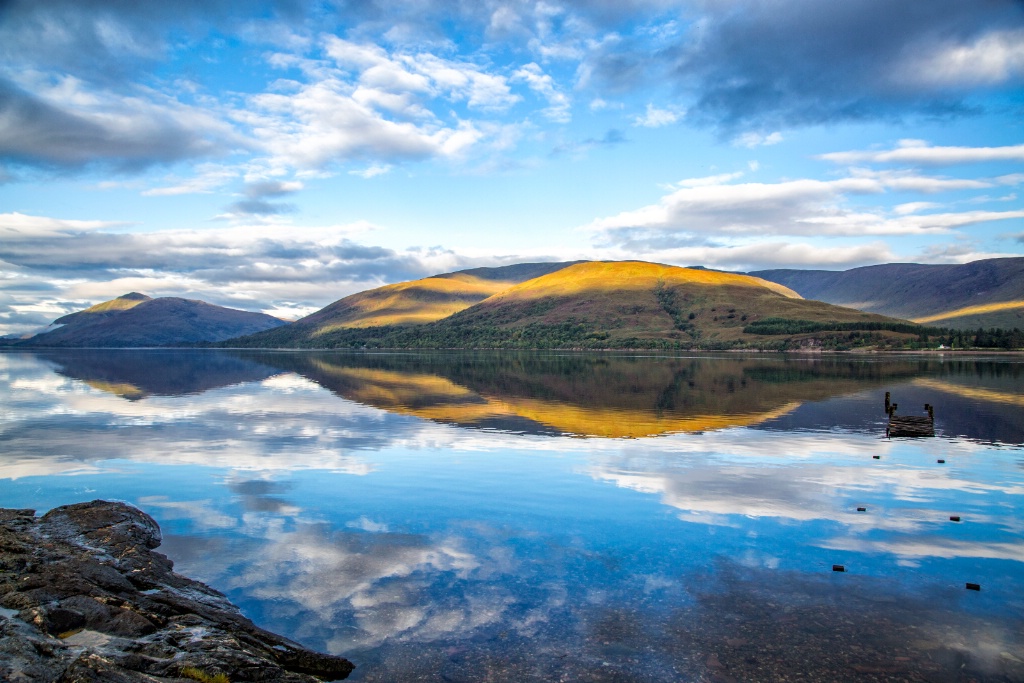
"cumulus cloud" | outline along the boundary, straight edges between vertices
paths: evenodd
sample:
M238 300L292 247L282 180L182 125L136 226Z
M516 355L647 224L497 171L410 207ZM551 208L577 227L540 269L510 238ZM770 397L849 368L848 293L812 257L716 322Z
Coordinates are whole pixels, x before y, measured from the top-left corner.
M199 194L212 192L235 180L239 175L238 170L227 166L206 163L196 165L196 173L193 177L184 179L173 177L164 179L171 184L150 188L141 192L142 196L176 196L190 194Z
M227 0L182 0L173 4L156 0L140 0L129 3L100 1L84 3L73 0L49 0L45 2L30 0L9 0L3 3L3 20L0 24L0 59L9 64L56 70L93 81L114 84L151 66L176 46L192 47L192 43L204 40L214 31L232 32L252 23L252 8ZM300 4L292 0L260 0L260 14L283 21L299 19L295 12Z
M544 73L540 66L535 63L529 63L515 72L514 78L526 82L531 89L545 98L549 105L543 112L547 118L560 123L568 123L571 119L571 104L569 98L556 87L553 77Z
M65 77L55 82L32 82L32 91L0 77L0 160L31 166L78 169L95 162L103 162L124 170L136 170L150 166L224 153L230 144L245 144L244 139L215 115L152 92L123 95L91 89L75 78Z
M867 243L828 247L802 242L767 240L738 245L703 244L700 240L672 239L652 240L624 244L613 251L607 258L644 258L680 264L698 264L733 271L749 271L778 268L808 268L845 269L893 261L898 258L889 245L878 240Z
M362 169L349 171L350 174L359 176L365 179L368 179L389 173L393 167L389 164L374 164Z
M674 82L693 99L689 118L729 131L821 123L831 121L888 118L916 113L928 115L960 115L972 112L972 95L983 89L1014 90L1024 81L1019 35L1024 27L1024 16L1018 4L1010 1L966 4L953 0L941 0L923 5L912 3L893 4L884 0L852 0L839 6L803 0L770 3L743 0L731 3L700 3L690 31L674 48L648 57L668 69ZM601 57L605 70L635 73L644 53L609 51Z
M778 131L768 134L764 134L753 132L747 132L742 134L732 141L735 146L745 147L750 149L761 146L769 146L777 144L783 141L783 136Z
M634 117L633 126L656 128L666 126L675 123L681 119L683 114L675 110L658 108L648 102L644 115Z
M252 130L262 150L278 162L299 169L321 169L342 161L370 161L369 169L384 169L397 162L438 158L459 158L491 138L496 146L501 144L503 125L488 121L486 117L501 114L523 98L512 90L512 81L521 81L548 100L544 115L562 121L568 113L568 99L534 63L523 66L512 79L471 62L444 58L428 52L389 51L378 45L351 41L328 35L321 44L325 60L310 61L279 53L269 61L283 68L301 67L306 76L305 82L291 82L284 92L269 91L249 96L247 108L233 111L235 122ZM453 111L453 104L465 107L461 113Z
M261 180L248 183L245 187L244 192L246 196L253 199L262 198L279 197L297 192L303 188L303 183L298 181Z
M289 229L271 224L244 224L214 229L153 232L126 232L123 225L109 222L64 220L13 213L0 215L0 270L8 277L0 282L0 307L12 311L6 316L0 309L0 334L35 329L70 311L138 289L154 296L184 296L248 310L310 312L348 294L389 283L493 263L497 257L471 258L441 248L396 250L358 243L354 237L375 227L368 223ZM297 186L284 183L277 185L249 185L256 197L239 200L239 209L265 216L281 209L281 205L261 199ZM11 306L49 300L73 300L76 304L41 313L15 314Z
M918 54L905 60L894 75L894 79L923 87L965 87L999 85L1009 82L1020 82L1024 75L1024 30L1018 28L1014 30L993 30L984 34L967 38L947 39L929 46Z
M297 209L294 204L282 203L274 203L259 199L254 198L241 200L233 203L226 208L228 212L227 217L271 216L295 212Z
M694 246L723 246L700 243L710 237L717 240L771 236L848 237L939 234L980 223L1018 219L1024 215L1020 210L979 210L933 213L921 213L932 205L920 203L904 203L891 210L858 207L851 200L857 196L902 192L934 193L992 187L992 181L922 176L911 172L895 171L879 172L861 169L844 178L829 180L798 179L772 183L731 183L740 173L683 180L669 188L669 192L656 203L592 221L583 228L594 233L599 244L646 251Z
M277 216L297 211L296 205L289 203L275 203L267 200L282 197L297 192L303 188L303 184L299 181L260 180L247 183L242 190L245 198L234 202L226 208L227 213L220 218L235 219L246 219L254 217Z
M348 3L337 16L325 16L304 0L266 0L257 14L224 0L178 2L173 10L149 0L132 4L35 3L18 0L7 4L0 32L0 57L18 77L0 83L0 162L76 170L98 161L128 170L242 150L300 169L317 171L337 162L365 161L370 169L404 161L460 157L501 133L492 119L541 99L540 115L560 124L571 119L570 81L595 104L622 93L653 91L668 83L674 99L633 117L633 126L660 127L683 120L717 127L738 145L751 147L779 143L782 127L842 119L889 118L910 112L958 114L973 111L973 93L1017 87L1024 78L1024 16L1010 0L996 0L974 8L956 0L939 0L928 7L871 0L851 0L838 9L812 1L705 3L663 0L606 3L527 1L516 3ZM267 63L291 73L243 95L206 92L199 81L155 82L146 71L213 34L238 36L252 47L272 45ZM219 186L215 175L149 189L151 196L203 192ZM489 35L479 44L466 43L465 35ZM515 62L509 55L531 54L533 58ZM309 27L316 13L319 36Z

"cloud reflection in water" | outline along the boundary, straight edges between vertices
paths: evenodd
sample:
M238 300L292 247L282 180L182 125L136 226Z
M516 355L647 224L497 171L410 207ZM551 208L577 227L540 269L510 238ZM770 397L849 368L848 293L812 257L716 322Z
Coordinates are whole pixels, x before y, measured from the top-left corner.
M84 370L73 357L0 354L0 387L5 399L0 432L0 494L15 505L63 504L69 481L94 490L82 497L125 497L155 515L165 530L164 548L180 569L229 593L255 621L311 645L357 657L364 680L398 680L441 671L455 679L632 676L643 681L707 675L711 651L738 676L745 660L737 629L757 629L767 648L786 631L810 630L789 656L811 657L815 628L832 635L879 618L919 624L923 650L939 659L949 624L973 624L967 651L1018 647L1008 625L1024 606L1020 445L1010 439L1020 407L1002 400L994 409L987 397L1011 395L1019 376L1002 366L985 370L922 363L830 362L734 359L492 358L473 356L354 357L310 354L256 354L213 364L223 372L197 393L178 383L146 384L145 362L124 377L94 354ZM881 438L880 397L889 387L908 405L930 389L941 393L946 429L972 435L913 441ZM633 439L630 423L587 432L589 420L634 420L662 436ZM983 579L987 590L965 602L948 587L963 575ZM894 622L891 639L860 645L890 658L906 632ZM956 400L994 418L965 426L955 423ZM517 418L511 430L500 429L494 406ZM830 576L835 561L850 565L849 576ZM775 609L805 621L780 624ZM695 418L699 429L679 429Z

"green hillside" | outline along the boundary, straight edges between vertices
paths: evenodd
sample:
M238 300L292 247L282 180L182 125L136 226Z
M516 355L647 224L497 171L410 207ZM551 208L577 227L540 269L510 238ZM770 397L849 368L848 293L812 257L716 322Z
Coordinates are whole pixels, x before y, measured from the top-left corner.
M320 337L348 329L419 325L446 318L517 284L566 267L570 262L529 263L493 268L477 268L388 285L350 295L286 327L268 331L249 342L258 346L321 346Z
M886 317L804 300L786 287L746 275L631 261L623 262L580 262L514 285L456 313L431 323L415 325L338 326L299 338L294 329L276 330L246 339L232 340L224 345L245 346L443 348L728 348L750 346L774 348L825 343L836 347L874 343L913 335L914 326ZM760 333L749 331L765 319L815 323L813 331L780 334L775 325Z

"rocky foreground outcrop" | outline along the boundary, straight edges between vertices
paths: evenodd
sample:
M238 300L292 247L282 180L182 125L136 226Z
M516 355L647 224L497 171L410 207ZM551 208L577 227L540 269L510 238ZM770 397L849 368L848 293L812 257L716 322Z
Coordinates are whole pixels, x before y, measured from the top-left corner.
M122 503L96 501L55 508L38 519L32 510L0 509L0 681L77 683L90 681L212 683L259 681L296 683L344 679L354 667L347 659L310 651L293 642L255 626L224 595L206 585L172 572L172 561L155 550L162 540L158 524L146 513Z

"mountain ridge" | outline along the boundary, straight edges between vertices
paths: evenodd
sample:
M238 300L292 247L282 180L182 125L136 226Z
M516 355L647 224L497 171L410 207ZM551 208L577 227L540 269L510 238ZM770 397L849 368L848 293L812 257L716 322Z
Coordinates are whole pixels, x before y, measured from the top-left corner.
M586 261L559 265L545 274L510 286L452 314L426 323L358 326L341 324L326 328L300 323L221 344L254 347L335 348L339 347L438 348L729 348L755 341L777 347L780 338L746 332L749 324L780 317L787 320L810 321L828 331L834 323L874 330L908 324L899 320L802 299L796 292L776 283L738 273L677 267L640 261ZM334 311L352 296L323 308ZM319 311L303 320L320 322ZM402 284L415 285L431 278Z
M748 274L788 286L806 298L928 324L964 329L997 327L1007 329L1015 327L1024 328L1024 257L1003 257L970 262L965 264L935 264L893 263L868 266L841 271L782 269L752 271Z
M58 318L53 324L53 328L17 342L17 346L42 347L130 347L163 346L220 341L288 324L286 322L265 314L222 307L199 300L170 297L153 298L134 292Z

